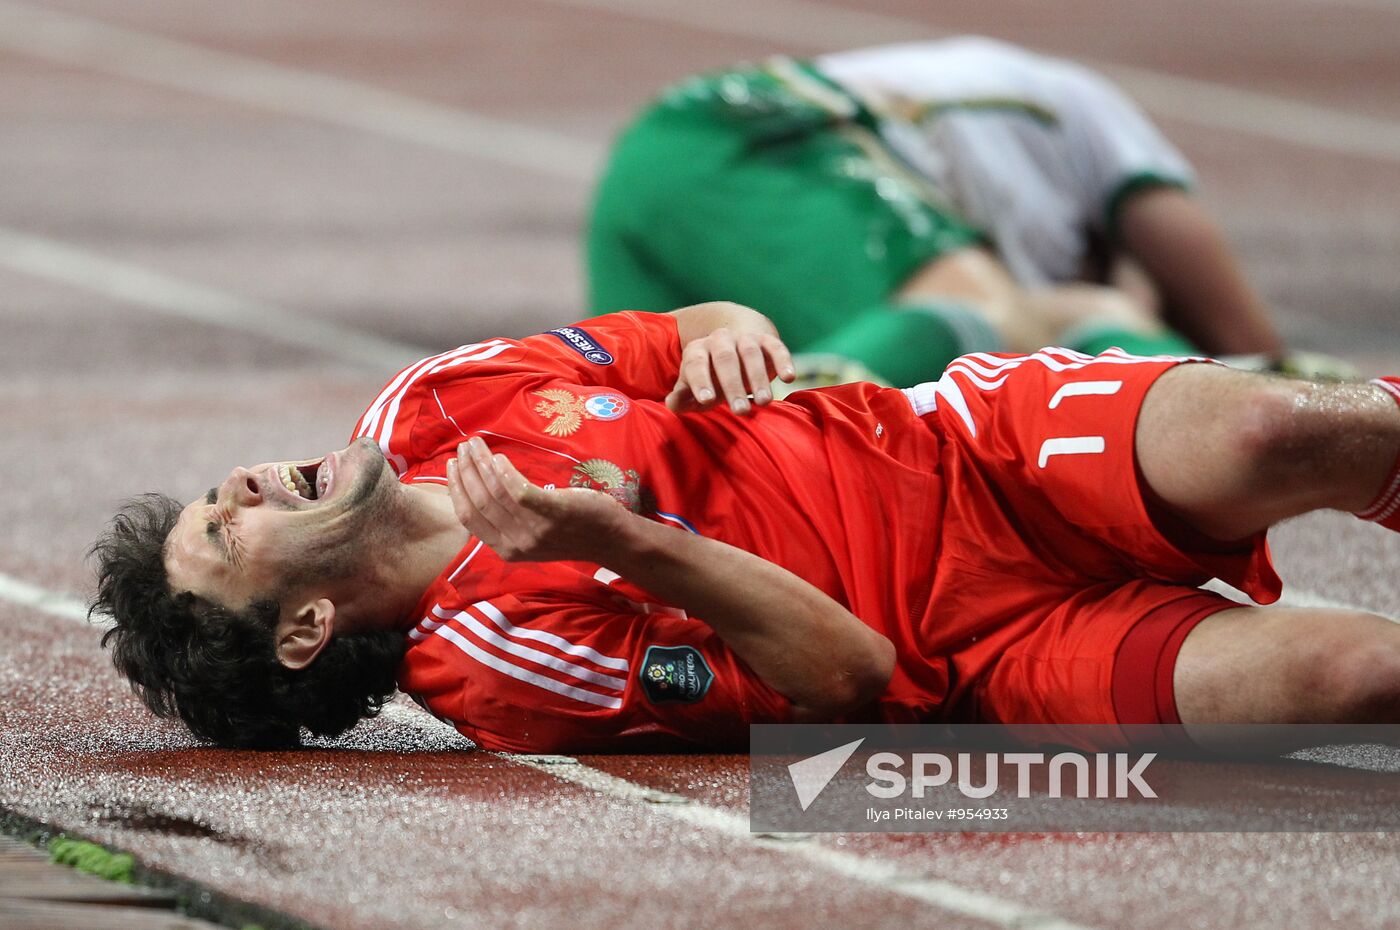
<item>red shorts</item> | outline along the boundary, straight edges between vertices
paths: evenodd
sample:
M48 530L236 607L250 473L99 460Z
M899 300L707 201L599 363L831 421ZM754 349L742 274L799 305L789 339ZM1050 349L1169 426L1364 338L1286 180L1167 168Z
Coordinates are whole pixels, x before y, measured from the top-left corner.
M1272 566L1264 536L1226 545L1202 539L1169 539L1153 521L1135 459L1134 432L1142 401L1157 378L1186 359L1133 357L1114 349L1095 358L1058 348L1026 356L971 355L953 361L941 381L905 391L942 440L941 464L949 495L925 638L949 661L950 690L943 714L951 721L1044 724L1169 724L1178 722L1171 683L1177 654L1190 628L1212 614L1238 604L1196 587L1216 576L1265 604L1278 598L1282 586Z

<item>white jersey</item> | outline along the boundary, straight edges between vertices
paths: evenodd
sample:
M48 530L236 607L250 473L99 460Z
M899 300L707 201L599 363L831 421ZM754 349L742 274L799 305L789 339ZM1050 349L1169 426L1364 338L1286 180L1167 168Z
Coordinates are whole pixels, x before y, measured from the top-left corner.
M1105 233L1119 194L1145 181L1189 186L1194 181L1189 163L1130 100L1096 73L1067 61L1040 56L1006 44L979 37L851 50L819 57L811 62L818 71L853 95L875 115L886 144L933 185L964 218L988 233L1013 276L1025 286L1077 279L1083 271L1090 233Z

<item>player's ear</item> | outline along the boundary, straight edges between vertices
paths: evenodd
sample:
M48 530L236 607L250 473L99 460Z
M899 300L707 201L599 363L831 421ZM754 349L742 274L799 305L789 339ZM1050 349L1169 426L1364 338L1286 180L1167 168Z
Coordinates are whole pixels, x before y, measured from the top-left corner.
M304 603L294 611L283 616L275 630L277 656L280 663L290 669L299 670L309 665L329 642L333 634L335 606L328 598L318 598Z

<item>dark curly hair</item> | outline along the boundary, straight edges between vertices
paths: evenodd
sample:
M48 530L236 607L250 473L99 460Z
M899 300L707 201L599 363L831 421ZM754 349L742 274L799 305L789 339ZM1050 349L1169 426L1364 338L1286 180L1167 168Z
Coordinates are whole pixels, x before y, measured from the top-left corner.
M165 541L180 515L181 505L167 496L153 493L127 500L89 552L97 560L97 592L89 607L89 615L110 615L116 624L102 636L102 646L111 648L113 662L146 705L159 717L179 717L197 737L231 747L269 748L299 745L302 726L319 736L338 736L364 717L376 715L395 692L395 673L405 648L402 636L394 631L335 636L312 663L299 671L283 666L276 655L274 630L280 613L276 596L260 598L240 612L191 593L172 591L164 563Z

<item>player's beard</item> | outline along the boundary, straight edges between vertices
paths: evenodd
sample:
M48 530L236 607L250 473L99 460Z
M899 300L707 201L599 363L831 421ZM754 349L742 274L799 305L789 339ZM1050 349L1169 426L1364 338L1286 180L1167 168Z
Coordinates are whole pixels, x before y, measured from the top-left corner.
M383 457L377 453L365 463L354 485L336 505L340 511L332 521L306 541L294 575L286 580L285 591L299 587L310 581L343 581L357 577L372 578L376 555L393 542L397 528L402 526L405 503Z
M376 446L368 457L367 463L363 466L355 486L351 489L346 506L350 511L358 511L368 507L380 506L376 503L376 497L388 497L384 492L393 489L388 464ZM361 442L359 447L364 448L368 447L367 443Z

